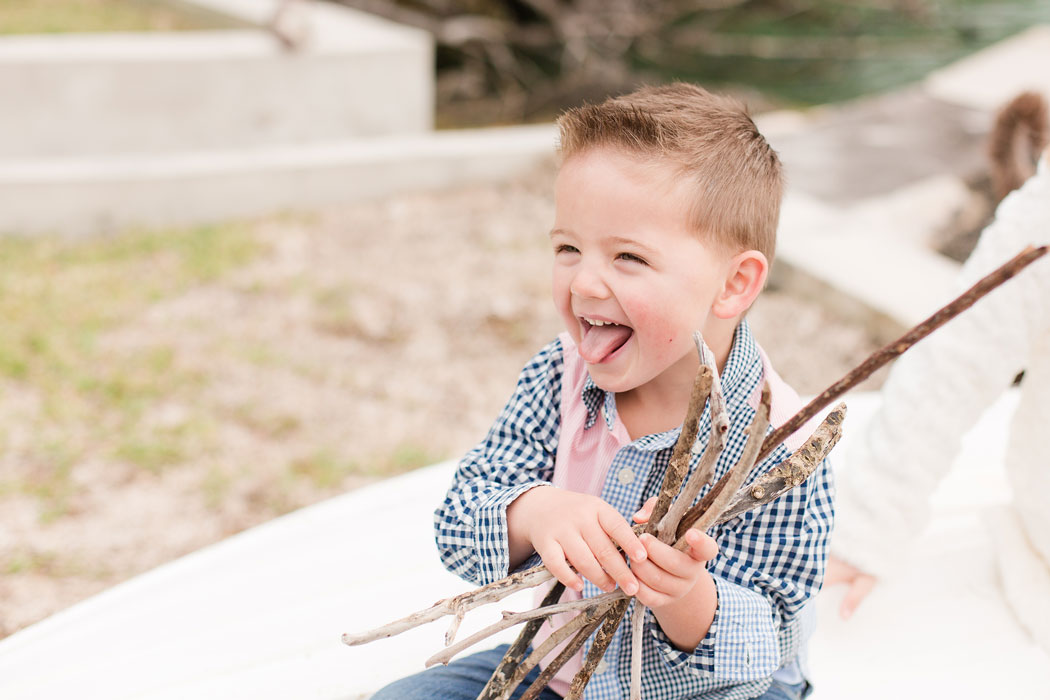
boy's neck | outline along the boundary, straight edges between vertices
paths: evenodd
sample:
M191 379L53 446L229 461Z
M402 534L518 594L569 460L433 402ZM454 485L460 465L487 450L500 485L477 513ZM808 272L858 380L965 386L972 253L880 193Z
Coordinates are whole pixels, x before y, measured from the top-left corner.
M694 355L695 362L690 362L691 372L688 377L682 376L656 379L648 385L616 395L617 411L632 441L646 435L673 430L681 425L688 406L692 390L693 378L699 366L699 359ZM723 373L731 350L738 323L728 322L706 330L704 339L714 355L719 374Z

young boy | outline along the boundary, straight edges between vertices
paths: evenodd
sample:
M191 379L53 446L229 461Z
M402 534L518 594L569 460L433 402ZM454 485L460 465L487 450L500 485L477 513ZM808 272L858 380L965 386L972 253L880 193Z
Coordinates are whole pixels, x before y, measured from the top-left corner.
M799 405L798 398L773 372L742 318L764 285L773 251L782 189L781 164L740 104L685 83L649 89L570 111L559 120L562 162L556 185L556 215L550 237L553 250L553 298L568 330L540 351L523 370L515 392L483 442L463 458L445 500L435 513L438 548L446 568L476 584L490 583L529 563L534 553L567 588L565 596L592 596L619 586L646 606L642 691L647 700L682 698L798 698L807 688L796 661L806 635L800 611L821 584L832 517L830 468L825 463L808 481L779 500L712 529L712 536L691 531L688 552L677 551L649 536L635 537L628 520L644 521L652 497L657 494L686 409L698 361L691 334L699 328L716 357L732 426L714 479L738 461L764 380L773 390L772 418L783 422ZM503 648L478 654L400 681L377 693L376 700L415 698L475 698L501 657ZM626 618L586 690L587 698L626 698L629 681L630 625ZM552 699L565 694L584 652L562 670L541 697ZM807 433L774 450L756 474L783 460ZM711 416L705 410L699 433L706 438ZM617 552L617 544L631 557L629 566Z

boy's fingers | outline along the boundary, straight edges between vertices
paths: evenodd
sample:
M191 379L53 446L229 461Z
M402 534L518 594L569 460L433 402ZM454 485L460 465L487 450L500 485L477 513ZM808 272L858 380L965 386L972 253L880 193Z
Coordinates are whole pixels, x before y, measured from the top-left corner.
M634 595L637 591L637 580L620 552L615 545L601 529L596 532L592 532L588 538L588 546L602 568L623 590L628 595Z
M671 601L670 597L653 589L640 581L639 590L636 596L638 601L650 608L659 608Z
M677 576L673 573L659 566L651 559L640 563L636 566L634 571L638 578L640 584L651 590L664 594L672 593L675 587Z
M712 539L696 531L696 535L686 534L687 540L690 544L690 552L683 552L661 542L651 535L643 535L642 540L648 549L649 559L655 565L673 576L685 578L691 576L698 562L708 561L699 557L707 554L708 547L711 549L711 559L718 550ZM696 551L697 546L701 548L700 555ZM710 546L703 541L710 540Z
M611 506L608 510L604 509L599 513L599 524L611 540L620 546L627 555L634 561L644 560L647 555L647 551L627 521Z
M564 545L565 552L568 559L576 569L577 572L604 591L609 592L615 587L615 583L595 557L589 544L583 538Z
M689 553L695 561L706 562L714 558L718 552L718 546L715 540L710 536L695 529L690 529L685 534L686 539L690 546Z
M556 579L567 587L577 591L582 590L583 581L572 569L566 560L563 550L556 543L543 548L537 547L537 552L541 557L545 566Z
M647 500L637 512L632 516L636 523L642 523L647 522L657 501L657 497L654 496Z

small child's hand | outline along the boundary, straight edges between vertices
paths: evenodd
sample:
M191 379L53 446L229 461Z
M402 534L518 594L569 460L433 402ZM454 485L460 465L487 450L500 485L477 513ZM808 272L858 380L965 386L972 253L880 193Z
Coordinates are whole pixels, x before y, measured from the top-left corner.
M646 560L632 562L632 570L642 583L636 598L645 605L656 610L681 599L693 590L698 579L706 571L706 562L717 555L718 547L712 537L691 528L684 534L689 547L686 551L680 551L661 542L650 534L641 535L641 539L648 552ZM657 498L653 496L632 516L637 523L646 523L650 517Z
M679 601L692 592L700 578L706 575L706 563L717 555L718 549L715 540L706 534L694 529L689 529L684 536L689 546L684 552L660 541L651 534L644 534L640 538L647 551L647 556L644 560L632 559L631 570L641 583L636 596L640 602L656 611Z
M617 545L635 561L646 558L647 551L628 523L612 506L595 496L545 486L532 489L521 495L509 506L507 510L512 550L526 542L540 555L546 567L563 584L578 591L582 590L583 582L570 566L604 591L610 592L618 585L630 596L639 591L639 583L619 551Z

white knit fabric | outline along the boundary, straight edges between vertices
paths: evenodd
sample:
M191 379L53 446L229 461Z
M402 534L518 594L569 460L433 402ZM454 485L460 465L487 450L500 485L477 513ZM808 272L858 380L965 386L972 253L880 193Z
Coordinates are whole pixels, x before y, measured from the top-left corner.
M999 518L993 534L1010 539L997 544L1008 599L1035 638L1050 652L1050 524L1050 262L1047 255L910 350L893 367L882 392L883 404L863 434L855 436L845 456L845 469L838 475L837 522L832 544L835 555L881 578L901 564L909 543L929 520L930 495L957 455L963 435L1021 370L1026 370L1018 406L1011 424L1005 465L1013 492L1012 519ZM960 292L1028 246L1050 243L1050 151L1045 152L1035 175L1000 204L994 222L986 228L960 275Z

